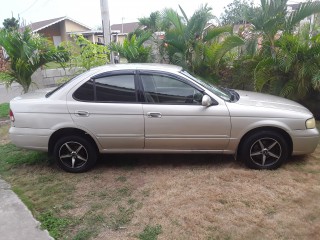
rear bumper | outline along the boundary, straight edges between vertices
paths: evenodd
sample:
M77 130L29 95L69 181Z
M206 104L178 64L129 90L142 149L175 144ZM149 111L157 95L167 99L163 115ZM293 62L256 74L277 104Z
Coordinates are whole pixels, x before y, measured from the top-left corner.
M291 134L292 139L293 143L293 150L292 155L299 155L313 153L319 143L319 133L317 129L316 128L314 129L301 130L293 131Z
M17 146L23 148L42 151L48 151L48 145L49 139L51 135L53 132L53 130L47 129L39 129L25 128L21 128L11 127L9 131L9 135L12 143Z

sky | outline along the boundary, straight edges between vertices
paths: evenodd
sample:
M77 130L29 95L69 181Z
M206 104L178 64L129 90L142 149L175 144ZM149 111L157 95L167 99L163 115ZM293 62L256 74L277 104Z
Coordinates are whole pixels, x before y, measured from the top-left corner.
M2 26L3 20L12 16L16 18L19 16L28 24L34 22L55 18L66 16L94 29L101 25L101 21L100 0L6 0L5 4L1 3L0 14L0 26ZM209 3L207 5L213 8L212 13L219 18L223 10L223 8L234 0L109 0L109 5L110 21L111 25L123 22L133 22L142 17L147 17L151 12L159 10L160 11L165 8L171 8L179 10L179 4L183 8L187 15L191 16L195 10L199 8L203 4ZM254 0L255 3L259 3L259 0Z
M9 18L13 15L16 19L20 15L20 19L24 19L27 24L34 22L60 17L67 16L94 29L101 24L100 0L6 0L5 4L1 4L0 13L0 23L1 27L5 18ZM212 13L218 17L223 11L223 7L234 0L109 0L110 23L113 24L124 22L133 22L142 17L147 17L151 12L164 9L165 8L172 8L178 10L180 4L188 16L192 16L190 15L203 4L209 3L207 4L213 8Z

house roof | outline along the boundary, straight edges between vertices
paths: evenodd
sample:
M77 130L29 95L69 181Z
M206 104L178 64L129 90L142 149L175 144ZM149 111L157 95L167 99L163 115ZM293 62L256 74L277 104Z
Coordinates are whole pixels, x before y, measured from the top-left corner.
M125 23L115 24L111 25L111 31L119 31L121 33L128 33L132 32L138 28L139 28L139 22L133 22L129 23ZM122 30L123 28L123 32Z
M33 23L29 24L27 27L32 28L30 29L34 32L37 32L50 26L65 20L68 20L78 24L88 29L89 30L91 30L91 28L70 18L65 16L63 17L62 17L46 20Z

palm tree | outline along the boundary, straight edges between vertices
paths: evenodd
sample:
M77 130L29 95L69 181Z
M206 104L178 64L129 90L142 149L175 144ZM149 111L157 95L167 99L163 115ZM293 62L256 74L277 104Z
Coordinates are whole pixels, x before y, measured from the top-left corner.
M110 48L111 51L118 52L122 57L126 58L129 63L148 62L151 49L150 47L146 47L143 45L146 41L150 39L150 38L152 34L148 31L143 33L139 36L137 37L134 33L130 38L126 38L123 43L124 44L118 43L111 43Z
M211 9L206 4L196 11L189 20L183 9L179 5L182 15L181 17L176 11L169 9L165 10L163 18L170 27L166 30L165 41L170 61L175 64L182 66L199 75L204 77L208 77L217 74L217 68L222 57L229 51L234 48L243 44L245 42L239 37L233 35L233 28L229 26L218 27L212 28L208 26L213 25L209 23L214 17L211 13Z
M4 29L0 31L0 45L3 46L10 59L10 69L0 75L4 79L7 86L9 86L14 82L16 82L22 86L24 93L27 93L32 82L31 75L40 67L50 62L57 62L62 64L67 62L69 58L68 53L62 48L57 48L45 38L31 32L31 30L27 28L21 33L17 31L8 31Z
M261 61L258 64L255 70L255 88L259 91L267 91L277 95L297 100L303 99L311 89L320 90L320 42L313 40L305 41L301 41L301 38L297 35L284 34L279 40L275 41L275 46L277 50L275 58L271 57L266 57Z
M159 11L155 11L150 14L149 17L145 17L137 19L139 20L139 25L146 28L143 30L148 30L152 32L155 32L160 30L160 26L161 16Z
M257 34L257 36L263 38L263 47L268 48L272 56L275 57L276 54L275 43L276 38L283 33L292 34L296 25L298 25L301 21L307 17L320 12L320 2L313 2L309 1L304 3L300 3L299 7L297 10L290 12L288 11L287 4L288 0L261 0L261 6L253 11L247 12L246 20L254 26L254 30Z
M256 91L264 91L293 99L303 99L310 89L319 89L320 72L318 71L320 58L319 49L320 44L309 37L309 30L302 38L301 33L306 33L306 31L296 31L296 26L304 19L309 16L320 12L320 2L310 2L300 3L299 8L291 13L287 9L287 0L261 0L261 7L252 12L248 16L247 20L253 24L255 35L253 38L260 38L261 44L261 48L254 57L257 63L254 73L254 83Z

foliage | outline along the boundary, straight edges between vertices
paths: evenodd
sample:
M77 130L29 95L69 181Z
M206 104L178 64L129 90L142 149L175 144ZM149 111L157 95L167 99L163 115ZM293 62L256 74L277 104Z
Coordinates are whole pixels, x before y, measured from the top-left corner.
M162 226L160 225L153 226L147 225L144 229L138 236L140 240L156 240L158 237L162 232Z
M320 90L320 42L313 40L301 42L299 36L295 35L286 34L274 43L277 48L275 59L271 57L266 57L261 61L258 64L255 70L255 88L259 91L267 91L278 95L295 99L303 99L311 88Z
M106 46L100 45L95 44L85 38L81 35L74 35L73 38L74 42L65 42L61 44L66 48L70 55L70 62L71 66L80 67L88 70L94 67L104 65L108 62L109 58L109 54L110 52Z
M0 118L4 118L7 117L8 119L9 113L9 103L1 103L0 106Z
M0 31L0 45L3 46L10 59L10 69L1 73L1 77L9 87L13 82L16 82L22 86L24 92L27 93L32 82L31 75L39 68L49 62L57 62L63 65L69 60L69 56L65 49L61 47L55 48L51 42L37 34L32 33L30 29L26 28L22 33L15 31L8 31L4 29Z
M254 9L252 1L244 0L234 0L233 2L224 7L224 13L222 13L220 17L221 23L223 25L231 25L239 23L241 23L246 20L245 19L246 14Z
M15 31L19 29L19 20L13 17L9 18L4 19L3 23L4 29L8 30L9 31Z
M214 76L218 74L218 67L221 59L227 52L238 46L240 46L245 42L239 37L233 35L233 30L231 26L226 26L211 28L207 26L213 18L210 8L206 5L204 5L194 12L194 13L189 20L181 7L182 16L172 10L166 10L164 13L164 19L170 24L165 36L165 44L167 44L167 51L169 56L170 62L181 66L188 69L196 74L206 78Z
M52 211L47 211L45 212L40 214L39 219L41 223L41 227L48 230L50 234L52 237L57 239L62 237L61 232L66 228L67 228L70 223L70 220L63 218L57 217L55 213Z
M149 40L152 34L148 31L139 36L133 35L130 39L126 38L123 43L124 44L118 43L111 43L110 48L111 51L119 52L120 56L126 58L129 63L141 63L148 62L150 54L151 48L152 47L145 47L143 44L148 40Z
M137 19L139 20L139 25L145 27L144 31L145 30L151 31L152 33L160 30L161 26L160 25L161 19L161 15L159 11L155 11L150 14L149 17L145 17Z
M276 54L275 44L275 40L280 36L282 32L289 34L293 33L296 25L300 23L300 21L313 14L320 13L320 2L313 2L309 1L304 3L300 3L299 7L296 11L290 12L287 9L287 4L288 0L261 0L261 7L256 9L248 14L246 20L250 22L254 26L254 30L257 34L257 37L263 37L263 46L274 58Z

